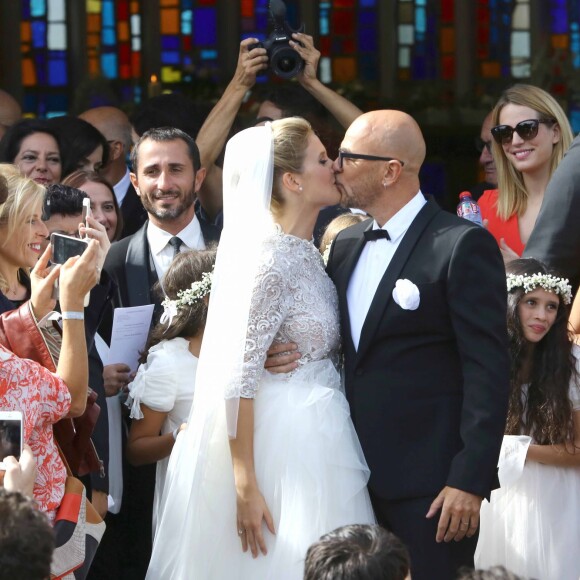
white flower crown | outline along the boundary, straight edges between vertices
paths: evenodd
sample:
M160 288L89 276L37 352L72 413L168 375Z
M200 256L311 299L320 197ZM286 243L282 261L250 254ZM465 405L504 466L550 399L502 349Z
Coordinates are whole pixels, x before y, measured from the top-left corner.
M546 291L555 293L560 296L565 304L570 304L572 300L572 289L568 279L553 276L549 274L544 274L539 273L530 275L523 275L507 274L507 288L508 292L515 288L523 288L526 293L531 292L537 288L540 287Z
M201 280L192 283L190 288L178 291L177 295L177 299L171 299L167 296L162 303L163 313L160 319L160 323L166 323L170 326L174 317L177 315L179 309L185 306L190 306L207 296L211 291L213 276L213 272L203 272Z

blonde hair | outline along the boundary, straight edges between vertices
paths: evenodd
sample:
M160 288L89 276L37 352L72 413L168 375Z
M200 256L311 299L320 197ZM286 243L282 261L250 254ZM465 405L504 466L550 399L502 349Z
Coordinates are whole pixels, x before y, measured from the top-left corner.
M281 179L283 174L288 172L301 173L310 136L313 132L310 123L301 117L290 117L271 122L274 145L274 167L271 209L275 216L283 206L283 199L281 193Z
M26 225L27 218L34 213L41 213L46 191L45 187L22 175L20 171L14 164L0 164L0 176L6 181L8 194L4 202L0 203L0 227L5 227L6 235L3 245L13 242L13 237L17 230ZM8 288L7 281L0 274L0 288L4 293Z
M537 112L540 120L552 121L560 128L560 140L554 144L550 164L550 176L552 175L572 142L573 136L570 124L564 111L555 99L550 94L536 86L523 84L518 84L509 88L503 93L492 112L492 118L493 126L498 126L501 110L508 104L513 104L530 108ZM515 214L520 215L525 211L527 206L528 194L524 184L523 176L507 158L502 146L492 139L492 150L498 177L498 193L497 214L501 219L506 220Z
M327 226L321 239L320 246L320 251L322 255L335 239L339 232L351 226L368 219L368 216L364 214L354 213L349 212L340 215L334 218Z

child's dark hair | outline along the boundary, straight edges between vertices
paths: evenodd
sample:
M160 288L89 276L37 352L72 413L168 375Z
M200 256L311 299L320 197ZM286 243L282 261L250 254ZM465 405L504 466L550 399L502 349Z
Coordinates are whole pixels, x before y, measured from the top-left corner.
M162 299L166 296L171 299L177 299L179 290L184 290L190 287L192 283L201 280L203 273L212 271L215 261L216 252L212 249L203 251L194 251L182 252L175 257L162 280L162 284L157 283L155 291ZM180 306L170 325L158 322L150 332L146 346L140 357L139 363L146 363L148 350L162 340L167 340L178 337L194 337L204 328L207 315L207 300L199 299L194 304Z
M527 295L523 287L512 288L508 295L508 329L511 363L511 389L506 430L507 434L523 434L532 436L536 443L543 445L574 442L573 412L569 396L570 380L577 380L575 358L572 352L573 343L568 326L569 306L565 305L560 294L557 316L551 328L539 343L535 344L532 354L531 369L528 376L523 376L523 368L530 345L524 336L518 310L519 302ZM532 258L513 260L506 268L507 272L516 275L550 274L556 277L560 276L540 261ZM522 397L522 383L529 383L526 399Z

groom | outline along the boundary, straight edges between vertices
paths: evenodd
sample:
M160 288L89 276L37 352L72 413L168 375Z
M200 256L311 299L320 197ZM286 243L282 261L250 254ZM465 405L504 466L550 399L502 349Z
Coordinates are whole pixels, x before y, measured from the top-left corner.
M497 244L485 230L442 210L432 201L426 201L420 190L418 173L425 156L425 144L419 127L411 117L401 111L375 111L360 116L348 129L334 167L342 204L364 210L374 218L342 231L333 243L327 269L338 290L345 360L346 392L356 429L371 471L369 488L378 522L398 535L410 549L413 580L451 580L460 566L473 566L481 500L496 486L496 468L506 417L509 379L506 321L506 274ZM272 367L278 364L274 355L265 366ZM291 361L292 354L279 358L280 363Z
M506 325L506 286L504 266L496 243L486 231L442 210L432 201L426 201L419 187L419 170L426 154L422 131L411 117L401 111L373 111L358 118L348 129L335 164L336 182L344 205L362 209L374 218L343 231L333 243L327 269L338 290L343 331L347 396L355 425L371 472L369 487L378 521L396 533L410 548L413 580L454 579L458 566L472 566L482 498L488 497L496 482L496 466L505 425L509 383L509 368Z

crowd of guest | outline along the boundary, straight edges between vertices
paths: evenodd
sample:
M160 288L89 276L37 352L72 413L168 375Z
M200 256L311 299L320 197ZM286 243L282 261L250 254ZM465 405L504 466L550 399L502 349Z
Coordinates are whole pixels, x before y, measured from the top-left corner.
M446 477L427 473L443 491L431 493L410 481L408 494L386 492L373 473L388 451L363 449L370 468L369 493L379 525L354 520L313 540L301 563L305 579L507 578L578 579L580 568L574 547L580 540L580 355L573 330L580 329L580 299L573 301L580 277L580 230L572 219L580 210L579 144L560 105L548 92L528 84L508 87L485 119L477 143L485 181L471 188L489 234L440 215L417 182L425 151L419 127L392 111L366 114L317 79L319 54L309 36L298 33L293 44L306 65L292 86L268 93L256 112L255 127L266 123L282 141L297 138L277 119L298 116L308 119L301 131L321 137L313 164L305 140L294 164L273 154L274 181L285 194L271 200L280 216L288 194L329 187L342 202L323 206L309 234L337 287L342 329L358 325L351 307L358 294L342 279L362 255L366 270L352 274L380 289L390 271L371 265L385 261L402 271L421 235L402 223L410 213L428 233L430 265L448 275L418 285L416 305L406 302L398 283L410 281L397 273L387 291L411 322L394 319L404 337L408 323L420 338L409 351L419 367L431 342L450 381L471 381L484 389L484 358L467 351L494 348L494 413L482 395L460 385L460 400L449 413L449 426L459 416L457 432L436 422L432 415L446 412L424 400L426 390L405 405L422 405L423 421L455 449L435 449ZM242 40L235 75L214 108L192 106L177 95L155 98L130 118L120 109L109 106L90 109L75 117L21 120L19 104L0 90L0 411L22 411L23 449L19 459L3 456L3 487L0 491L0 578L145 579L163 510L167 473L194 403L194 386L211 299L213 270L220 268L220 235L228 229L227 174L222 155L247 94L267 65L265 50ZM138 366L117 358L110 346L117 309L154 305L149 337L140 349ZM359 436L363 439L360 415L373 409L354 411L354 396L349 389L349 359L368 347L362 338L379 297L370 294L355 343L342 336L347 378L346 394ZM305 352L298 353L286 335L261 362L273 373L294 372ZM87 249L60 264L53 263L53 236L85 240ZM399 525L404 503L421 498L412 509L431 525L413 540L416 529ZM80 498L74 521L86 547L80 556L70 543L70 497ZM337 155L325 155L340 140L321 119L327 113L348 132ZM489 473L473 473L464 455L473 449L494 466ZM439 301L449 302L449 314L440 312L437 333L424 319L424 308L438 309ZM413 456L396 469L413 481ZM243 523L237 521L243 549L252 548ZM459 297L468 289L467 302L486 294L492 296L461 308ZM354 255L345 252L355 233L362 239ZM464 548L443 556L433 554L454 543ZM470 326L472 317L486 317L491 327ZM353 366L351 385L363 374L362 366ZM459 232L452 242L443 235L456 228ZM450 246L448 263L438 261ZM427 265L409 270L422 276ZM423 381L432 372L427 361ZM466 494L454 501L453 490Z

